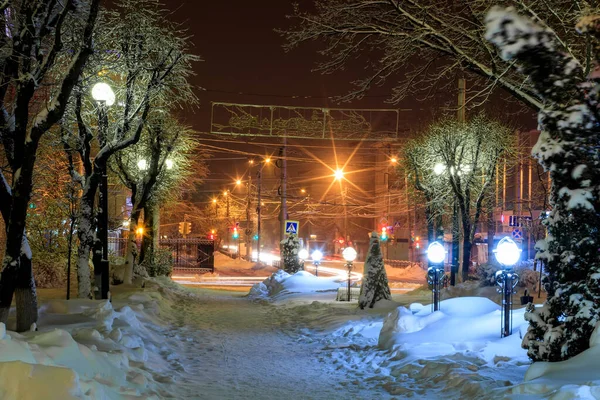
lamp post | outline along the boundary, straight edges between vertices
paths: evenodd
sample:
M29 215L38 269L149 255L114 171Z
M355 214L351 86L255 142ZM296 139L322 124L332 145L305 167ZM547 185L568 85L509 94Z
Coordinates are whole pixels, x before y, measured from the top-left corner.
M347 293L347 301L350 302L351 298L351 293L350 289L351 283L351 274L353 266L353 261L356 259L357 253L355 249L351 247L346 247L342 253L343 258L346 262L346 267L348 270Z
M428 246L427 255L430 264L427 275L428 279L428 283L432 285L432 297L433 311L438 311L440 308L440 300L441 284L444 278L444 261L446 252L443 245L439 242L435 241Z
M458 204L454 195L453 207L452 222L452 251L450 281L450 285L454 286L456 282L456 274L458 273L459 253L460 242L459 241L459 227ZM448 169L452 173L452 169L447 168L445 164L441 163L437 163L434 167L434 172L437 176L447 172Z
M301 264L302 270L304 270L304 265L305 261L308 257L308 250L304 248L303 248L299 250L298 254L298 258Z
M321 251L319 250L314 250L311 256L313 261L313 265L315 266L315 276L319 277L318 276L318 267L321 261L323 255Z
M99 288L99 292L95 294L96 299L108 299L109 285L108 237L108 184L106 160L100 165L96 164L101 175L99 198L100 208L98 212L98 233L102 246L102 258L100 262L100 271L95 272L95 285ZM114 104L115 96L110 86L105 83L101 82L94 85L92 89L92 97L97 102L98 118L98 136L101 148L107 144L108 117L107 112L107 107Z
M501 337L512 335L512 297L513 291L518 283L519 279L518 275L513 272L514 265L519 261L521 250L513 240L508 237L504 237L498 244L494 251L496 259L501 265L503 269L496 272L495 276L496 282L500 288L498 288L498 292L502 293L502 301L501 318L502 322L501 329Z

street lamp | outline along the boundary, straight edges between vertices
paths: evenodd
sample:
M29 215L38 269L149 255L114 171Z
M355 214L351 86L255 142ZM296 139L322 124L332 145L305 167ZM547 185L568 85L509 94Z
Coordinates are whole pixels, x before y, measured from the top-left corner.
M298 258L302 265L302 269L304 270L304 265L305 261L308 257L309 256L308 251L307 249L303 248L299 250L298 254Z
M504 237L498 244L494 251L496 259L501 265L503 269L496 272L495 276L496 282L499 287L498 292L502 293L502 301L501 318L502 322L501 333L501 337L512 335L512 297L513 291L518 283L519 279L518 275L512 271L515 264L519 261L521 251L515 242L509 237Z
M107 168L105 160L101 166L97 164L101 179L99 197L100 209L98 213L98 235L102 244L102 258L100 262L100 271L95 272L95 284L99 289L99 293L96 294L96 299L108 299L109 285L108 237L108 189ZM92 97L97 102L98 108L98 134L100 145L103 147L108 141L107 137L108 123L107 107L113 105L115 101L115 95L110 86L102 82L98 82L92 88Z
M446 254L444 247L440 242L434 241L428 246L427 255L430 264L427 275L428 283L432 285L432 302L434 311L438 311L440 307L440 295L441 287L444 277L444 261Z
M165 163L167 170L171 170L173 168L174 164L173 160L169 159L167 159L166 158Z
M318 276L318 267L320 263L323 256L322 252L319 250L314 250L311 256L313 261L313 265L315 266L315 276L319 277Z
M347 293L347 301L350 302L351 298L351 293L350 289L351 283L351 273L353 266L353 261L357 258L357 253L355 249L351 247L346 247L342 253L343 258L346 262L346 266L348 270Z
M344 172L343 170L338 168L338 169L335 170L334 175L335 180L342 180L344 177Z

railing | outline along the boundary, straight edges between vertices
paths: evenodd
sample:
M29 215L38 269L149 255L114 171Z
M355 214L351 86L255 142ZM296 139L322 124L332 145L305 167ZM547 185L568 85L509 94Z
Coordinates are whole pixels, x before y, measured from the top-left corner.
M159 244L160 249L170 249L172 257L174 270L188 272L214 272L214 240L192 238L194 239L160 239ZM127 238L108 238L108 249L110 255L118 257L126 257ZM140 241L136 241L138 253L141 245Z
M420 262L416 262L404 260L389 260L388 259L384 260L385 264L390 266L394 268L408 268L414 266L424 269L426 269L426 265L424 263Z

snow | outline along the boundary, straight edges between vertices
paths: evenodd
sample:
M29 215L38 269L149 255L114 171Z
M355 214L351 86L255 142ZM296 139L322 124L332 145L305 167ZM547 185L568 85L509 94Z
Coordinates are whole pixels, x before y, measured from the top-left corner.
M278 271L253 288L254 295L186 289L166 279L147 279L144 290L123 285L112 288L114 302L85 300L45 300L40 308L39 331L15 333L0 325L0 398L39 399L51 393L54 398L69 399L197 398L199 393L206 399L247 398L343 398L502 398L521 395L540 397L558 393L565 398L581 398L581 393L597 394L600 389L600 367L597 363L600 339L599 327L590 340L591 348L571 360L552 364L538 363L531 366L520 340L527 328L523 307L513 310L513 335L500 338L500 306L488 298L467 294L478 293L471 284L458 291L463 297L447 298L452 292L444 289L440 311L431 312L430 291L396 294L391 301L378 302L376 308L360 310L355 302L335 302L336 290L343 283L329 277L317 277L303 270L293 275Z
M568 197L568 202L567 209L573 209L581 207L587 209L594 210L594 207L590 201L594 201L594 196L592 192L586 189L570 189L566 187L562 187L558 193L560 197L564 196Z

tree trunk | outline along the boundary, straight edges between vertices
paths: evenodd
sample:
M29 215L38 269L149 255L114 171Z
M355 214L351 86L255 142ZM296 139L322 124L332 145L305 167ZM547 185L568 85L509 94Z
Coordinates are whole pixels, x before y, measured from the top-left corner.
M23 238L23 246L20 261L20 265L15 290L15 294L17 318L17 332L23 332L29 330L32 324L37 322L38 314L36 287L32 267L31 250L25 235Z
M33 167L36 159L37 141L33 140L27 143L24 151L25 157L20 168L16 169L13 176L14 181L8 221L6 230L7 234L6 247L0 277L0 322L6 323L15 290L18 288L20 293L17 299L17 327L29 327L32 323L37 321L37 306L35 286L32 282L33 278L31 259L31 250L26 238L25 229L28 205L30 200L32 189ZM6 218L4 212L2 218Z
M494 263L494 252L493 254L494 246L494 239L496 228L495 224L494 211L493 207L488 207L487 218L487 231L488 243L487 252L488 264Z
M98 185L97 175L93 174L87 180L80 202L80 207L77 230L79 239L77 265L78 295L79 298L91 298L90 266L89 263L90 252L95 239L94 207L95 197Z
M137 252L136 237L136 230L141 213L141 211L135 204L130 217L128 237L126 252L126 257L124 273L124 284L131 284L133 280L133 269Z
M463 246L462 255L463 256L462 263L462 282L466 282L468 279L471 262L471 256L473 237L474 236L471 231L471 225L469 219L463 215L462 221L463 229Z
M144 217L145 233L142 239L142 242L139 260L140 264L147 260L151 263L154 262L154 253L157 248L158 250L160 220L159 209L156 205L148 204L144 208Z
M427 226L427 236L428 242L429 244L435 241L436 240L435 235L434 219L432 211L430 206L426 206L425 209L425 214Z

